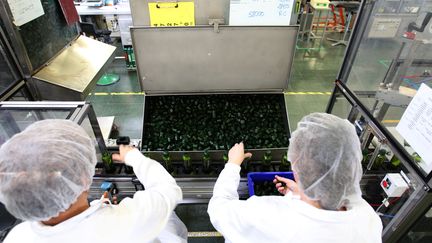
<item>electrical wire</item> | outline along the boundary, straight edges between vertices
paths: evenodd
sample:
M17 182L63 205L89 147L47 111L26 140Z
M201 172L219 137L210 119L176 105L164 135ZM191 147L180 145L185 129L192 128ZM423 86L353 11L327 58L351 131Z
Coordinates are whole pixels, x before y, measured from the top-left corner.
M380 209L384 206L384 201L376 210L377 214L378 213Z
M368 204L373 207L379 207L376 209L376 213L377 212L383 207L385 203L384 201L387 200L388 204L388 205L392 205L393 204L401 198L399 197L395 197L397 198L393 198L392 200L388 200L390 199L388 198L383 201L383 203L379 204Z

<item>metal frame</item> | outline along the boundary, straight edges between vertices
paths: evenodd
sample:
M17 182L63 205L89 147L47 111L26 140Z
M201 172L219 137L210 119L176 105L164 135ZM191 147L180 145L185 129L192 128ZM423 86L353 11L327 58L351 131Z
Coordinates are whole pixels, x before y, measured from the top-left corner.
M10 101L0 102L0 110L4 110L9 108L16 109L21 109L25 110L32 109L36 110L39 109L55 110L62 109L69 109L70 112L66 119L74 122L80 125L84 119L88 117L90 121L91 127L98 144L98 146L101 152L106 151L106 147L97 119L96 115L91 105L87 102L58 102L44 101L32 102ZM41 121L44 117L40 117Z
M0 101L4 101L10 99L14 95L21 89L24 93L26 98L33 101L33 96L32 96L28 86L26 84L23 71L18 60L14 54L14 51L9 42L5 33L4 32L3 28L0 27L0 54L3 56L4 60L8 66L11 73L14 79L13 83L10 84L9 87L1 91L0 96Z
M348 79L351 69L356 57L357 52L359 48L369 21L373 8L375 4L375 0L365 0L361 2L355 23L353 27L352 33L349 39L347 47L344 55L343 62L341 66L337 76L337 80L340 80L346 83Z
M8 33L12 43L14 43L14 49L21 68L26 79L31 76L33 68L29 58L27 54L26 49L23 42L18 30L13 23L12 14L9 8L7 1L0 1L0 17L2 20L7 32Z
M410 197L399 210L392 221L384 228L383 233L383 242L396 242L401 240L401 239L417 221L432 205L432 193L424 190L423 188L419 187Z
M187 204L208 203L213 194L213 189L216 182L217 178L207 177L202 177L198 178L175 178L178 185L182 188L183 198L178 204ZM89 199L99 199L101 194L100 185L104 182L114 182L119 190L118 197L122 198L127 197L133 197L138 188L140 190L144 189L140 181L134 176L118 176L108 177L96 175L93 179L93 182L90 188ZM245 199L249 197L247 183L247 178L241 178L238 189L239 196L241 199Z
M156 95L179 94L191 94L240 93L244 92L251 93L256 93L260 92L267 93L281 93L286 90L289 84L295 51L295 43L297 39L298 26L228 26L224 25L219 27L216 31L210 26L176 27L131 27L132 40L136 57L137 73L142 88L147 94ZM222 78L220 82L206 82L212 84L218 83L220 86L208 87L212 85L204 85L200 88L195 88L195 83L190 82L191 78L182 78L184 71L181 72L177 69L173 70L179 73L179 79L173 81L171 77L166 76L166 70L158 70L158 66L164 65L156 61L153 65L148 59L143 65L141 56L143 46L148 43L143 43L143 39L144 33L139 33L144 31L152 35L165 35L175 33L176 40L170 40L170 42L184 39L181 37L186 37L189 31L200 31L200 37L207 38L197 42L197 35L193 40L196 42L187 47L192 52L200 52L202 60L209 60L201 55L209 50L204 46L200 49L199 43L211 39L207 36L215 31L215 38L223 38L227 35L232 36L236 34L236 39L243 38L235 31L252 31L254 30L277 31L283 28L287 33L288 31L297 32L292 36L283 37L289 40L294 39L292 49L283 44L284 49L281 51L290 52L287 62L288 66L281 70L287 71L287 75L281 83L275 83L280 80L273 80L272 87L264 88L265 82L261 80L258 81L252 77L249 77L252 81L242 86L236 87L230 87L233 83ZM209 52L208 55L213 57L209 62L216 63L217 67L227 69L229 73L227 77L231 79L235 72L234 70L229 70L229 65L225 64L224 60L212 60L221 57ZM160 71L159 76L163 75L164 80L157 80L145 81L153 86L145 87L143 70L150 70L153 72L150 78L154 78L155 72ZM200 66L196 67L196 60L188 63L188 57L184 56L184 63L194 65L196 69L203 69ZM147 50L160 50L155 47L146 45ZM220 46L221 42L211 43L223 50ZM182 57L187 54L179 52L179 58ZM214 75L209 74L207 79L211 79ZM169 48L177 49L175 44ZM147 39L154 41L151 35ZM157 82L159 90L154 87ZM204 66L211 70L214 67ZM143 56L153 56L147 53ZM206 76L202 72L198 75ZM171 65L176 68L179 65ZM178 89L181 83L182 89ZM166 52L166 48L161 50ZM228 83L223 86L223 82ZM222 37L216 36L221 34ZM193 48L190 46L198 46Z
M417 166L411 157L407 152L387 129L369 112L368 108L364 106L354 93L341 81L337 80L335 83L335 87L331 98L326 110L327 113L331 113L334 107L339 91L349 101L353 108L358 109L361 114L370 122L369 124L374 131L378 134L381 140L385 140L385 142L403 162L405 166L409 168L414 171L428 188L429 191L432 186L432 172L428 174L428 175Z
M327 108L326 112L331 113L337 98L343 97L353 106L347 118L352 121L360 113L366 120L368 124L368 130L364 139L363 143L370 143L374 135L383 143L387 145L401 161L402 163L409 172L410 178L415 180L414 184L415 190L397 212L393 219L389 222L383 230L383 242L395 242L401 239L414 224L432 204L432 194L431 190L432 182L432 172L427 175L418 167L407 152L401 146L397 141L379 122L360 101L352 91L341 81L337 80L335 86L332 96Z
M31 101L33 100L32 96L24 80L22 80L13 84L7 89L2 93L0 95L0 101L6 101L13 97L14 95L20 91L22 91L25 95L26 98Z
M83 106L79 114L78 113L74 120L77 124L81 124L86 117L86 114L88 117L93 131L99 147L100 151L103 152L107 150L103 136L97 120L97 117L92 107L92 105L86 102Z
M40 99L40 95L37 87L34 80L31 76L46 65L42 65L37 69L35 69L32 64L29 57L18 27L13 24L13 17L11 12L7 1L0 1L0 19L3 23L7 34L10 39L10 42L13 43L13 49L8 43L7 46L18 69L18 70L22 77L21 79L25 80L27 85L27 89L32 96L30 100ZM44 64L48 63L59 54L80 36L79 31L77 36L68 43L49 60ZM7 41L5 33L0 29L2 38ZM77 29L77 24L75 24L75 25ZM15 54L16 56L12 55Z

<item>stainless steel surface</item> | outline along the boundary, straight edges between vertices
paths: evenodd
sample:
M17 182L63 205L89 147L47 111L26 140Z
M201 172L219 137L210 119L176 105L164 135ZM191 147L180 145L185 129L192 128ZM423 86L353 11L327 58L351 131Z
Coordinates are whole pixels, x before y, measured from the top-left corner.
M294 53L298 27L294 26L254 27L244 26L240 27L230 26L219 26L220 33L215 33L212 26L159 28L153 27L132 27L131 30L137 65L138 76L144 91L149 94L236 92L246 91L255 92L281 92L287 87Z
M380 101L388 104L392 106L403 107L407 107L408 105L411 101L413 97L414 96L409 96L405 94L404 94L398 90L390 90L384 89L386 90L378 90L376 93L376 97L377 101ZM414 92L415 94L415 89Z
M114 56L115 47L84 36L81 36L73 43L33 76L37 81L37 85L42 99L59 100L71 100L79 98L84 99L87 94L93 89L97 81L103 73L103 71L109 63L113 60Z
M195 8L195 25L209 25L209 19L224 19L227 24L229 20L229 10L230 0L194 0ZM150 26L150 21L148 3L151 2L174 2L171 0L130 0L130 5L132 16L134 26ZM190 0L181 0L177 2L190 2Z
M179 203L181 204L204 203L208 203L213 193L213 189L217 178L176 178L177 184L182 188L183 194L183 200ZM118 195L121 199L125 197L133 197L133 195L136 191L134 183L139 183L135 177L105 177L95 176L92 184L90 188L90 192L89 199L99 199L103 193L100 189L100 185L105 181L111 182L115 183L118 189L119 193ZM241 178L238 190L239 196L244 199L248 197L247 179Z

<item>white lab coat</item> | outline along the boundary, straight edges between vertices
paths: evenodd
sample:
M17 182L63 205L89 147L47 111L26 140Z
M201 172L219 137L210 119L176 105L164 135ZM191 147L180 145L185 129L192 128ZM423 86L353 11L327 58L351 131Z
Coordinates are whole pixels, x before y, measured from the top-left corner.
M134 171L140 181L144 186L146 190L136 192L132 198L125 198L117 205L111 205L105 204L99 200L93 201L87 210L55 226L47 226L37 222L24 222L14 227L3 243L84 243L89 242L93 243L146 242L187 242L187 231L185 226L178 218L173 211L178 201L182 199L182 192L171 175L157 162L145 157L137 149L126 154L125 163L133 167Z
M333 242L367 243L381 242L382 225L380 220L371 207L362 199L351 200L347 211L333 211L318 209L300 200L298 196L294 196L290 193L285 196L253 196L247 200L240 200L237 191L240 179L240 166L228 162L219 176L214 188L213 196L210 201L208 211L213 226L225 237L226 241L238 243L247 242L257 242L261 243L272 242Z

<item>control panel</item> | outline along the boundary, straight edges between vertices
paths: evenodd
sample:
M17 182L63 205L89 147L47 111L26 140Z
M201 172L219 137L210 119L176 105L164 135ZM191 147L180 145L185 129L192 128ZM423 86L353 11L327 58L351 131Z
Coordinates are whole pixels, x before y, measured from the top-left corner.
M396 173L388 173L381 182L381 186L389 198L390 197L401 197L403 194L409 187L407 183L401 175L402 174Z

